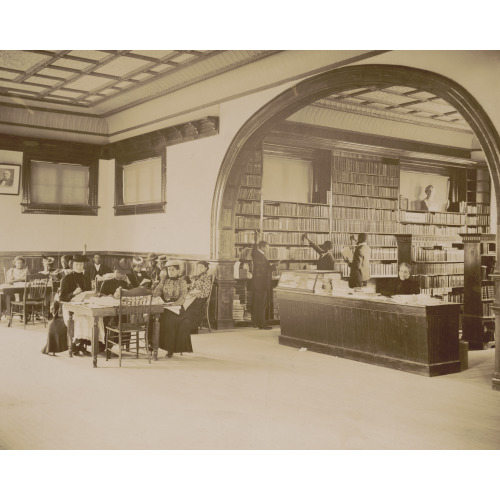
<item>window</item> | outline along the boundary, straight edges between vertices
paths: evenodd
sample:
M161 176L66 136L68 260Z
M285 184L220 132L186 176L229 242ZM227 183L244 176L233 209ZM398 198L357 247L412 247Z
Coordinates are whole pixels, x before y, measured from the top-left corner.
M166 160L165 149L159 155L148 157L147 153L129 155L124 159L117 158L115 172L115 215L128 215L165 212L165 196Z
M97 161L92 164L82 164L48 161L27 156L24 163L23 182L23 213L35 213L77 215L97 215L97 179L98 173Z

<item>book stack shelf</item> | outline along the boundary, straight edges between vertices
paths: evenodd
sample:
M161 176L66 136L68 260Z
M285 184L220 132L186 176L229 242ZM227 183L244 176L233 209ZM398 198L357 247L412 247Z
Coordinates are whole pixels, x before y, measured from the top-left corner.
M464 233L473 234L489 233L490 229L490 177L487 168L476 168L478 169L467 168L467 184L466 223L467 227Z
M486 233L480 234L468 234L462 234L464 243L465 257L465 277L463 327L462 339L468 342L470 349L481 349L494 343L495 319L491 308L495 295L494 283L489 276L494 270L496 258L496 235Z

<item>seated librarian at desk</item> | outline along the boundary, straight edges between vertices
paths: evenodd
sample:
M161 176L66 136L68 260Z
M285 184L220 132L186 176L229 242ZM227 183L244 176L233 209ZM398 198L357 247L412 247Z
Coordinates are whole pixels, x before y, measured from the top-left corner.
M411 273L411 266L407 263L404 262L399 265L398 277L390 279L381 291L382 295L390 296L397 295L405 295L420 294L420 288L418 284L410 279Z

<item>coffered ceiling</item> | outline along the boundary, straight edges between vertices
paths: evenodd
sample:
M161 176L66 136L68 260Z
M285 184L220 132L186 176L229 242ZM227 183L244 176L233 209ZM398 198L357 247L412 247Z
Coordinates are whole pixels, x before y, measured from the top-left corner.
M89 112L100 115L117 111L218 75L280 52L276 51L156 50L25 50L21 51L0 51L0 102L9 103L29 102L30 106L39 105L56 109Z

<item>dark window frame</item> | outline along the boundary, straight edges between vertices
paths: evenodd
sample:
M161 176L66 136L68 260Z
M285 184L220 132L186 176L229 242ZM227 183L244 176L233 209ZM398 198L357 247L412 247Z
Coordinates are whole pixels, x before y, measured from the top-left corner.
M142 151L128 152L115 158L115 203L114 208L115 212L115 216L128 215L166 213L166 148L164 147ZM159 202L136 204L124 204L123 195L123 167L135 162L151 159L151 158L161 157L161 201Z
M98 180L99 160L79 157L52 155L48 154L24 153L23 158L22 181L23 190L22 213L33 214L79 215L94 216L98 216ZM89 169L89 190L88 205L69 205L36 203L32 201L31 186L31 167L33 161L44 162L58 164L71 164L88 167Z

